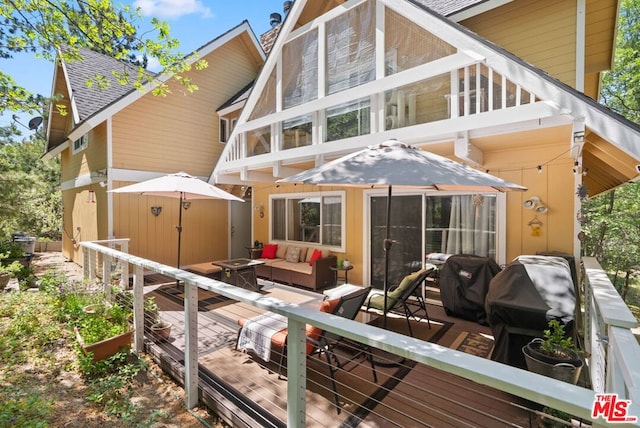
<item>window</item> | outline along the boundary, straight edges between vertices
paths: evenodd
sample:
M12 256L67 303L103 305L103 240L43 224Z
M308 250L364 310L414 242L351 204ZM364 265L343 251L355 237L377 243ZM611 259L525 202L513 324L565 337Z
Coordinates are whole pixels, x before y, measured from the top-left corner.
M369 98L364 98L356 101L326 110L326 128L327 130L326 141L332 141L362 135L370 134L370 105Z
M73 154L74 154L83 150L87 148L88 146L88 134L84 134L80 139L74 141L73 144Z
M229 126L229 120L225 118L220 118L219 121L219 142L221 143L225 143L228 141L228 137L230 133Z
M430 194L409 194L392 196L391 213L391 238L399 242L389 253L389 284L396 284L407 274L416 270L422 265L425 255L430 253L469 254L492 258L497 261L498 242L497 237L497 194ZM370 284L377 288L382 288L384 280L384 254L382 242L386 236L386 217L387 197L375 195L370 198L371 213L370 228Z
M330 193L291 194L283 196L272 196L271 203L272 222L271 227L271 239L275 240L317 243L327 246L336 247L341 247L344 240L343 235L344 213L343 208L344 192Z

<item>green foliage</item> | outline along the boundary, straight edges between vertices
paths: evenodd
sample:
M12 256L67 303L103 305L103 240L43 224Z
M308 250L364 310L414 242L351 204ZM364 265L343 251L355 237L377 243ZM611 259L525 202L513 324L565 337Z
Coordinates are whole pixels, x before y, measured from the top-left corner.
M640 122L640 74L638 70L640 65L637 53L640 49L640 3L636 0L623 0L620 7L614 64L613 69L603 74L603 84L601 94L602 102L606 105L634 122Z
M579 349L575 346L571 337L566 337L564 327L565 326L556 319L554 319L548 322L549 329L544 330L543 340L541 343L541 351L543 351L547 354L558 358L562 358L571 352L579 353Z
M138 65L137 75L132 76L119 70L105 70L105 73L111 73L123 84L131 84L139 89L153 77L144 68L150 58L154 58L165 68L165 72L175 75L174 79L189 91L196 90L195 85L181 74L191 68L190 59L175 50L180 43L170 35L169 24L154 18L151 22L152 30L141 36L137 30L141 16L138 10L130 6L102 0L65 0L54 2L47 2L31 0L15 0L0 3L0 19L4 20L0 33L0 58L9 59L16 53L32 53L37 57L52 61L60 49L65 48L60 54L65 61L81 60L79 48L85 47L123 61ZM16 84L12 77L0 71L0 85L4 90L0 92L0 114L5 110L35 112L39 106L38 97ZM167 84L158 80L155 93L162 95L170 91ZM105 76L89 76L88 84L102 85L106 81ZM206 66L206 61L196 65L196 69Z
M27 231L32 235L38 237L44 237L57 240L61 238L62 200L60 188L60 161L57 157L49 161L42 160L42 155L44 151L44 141L39 134L18 142L13 137L20 134L12 134L8 128L0 128L4 131L0 135L0 185L3 189L0 193L0 236L8 236L12 233L19 230Z
M119 305L112 305L101 311L99 311L94 314L89 314L83 313L78 323L78 327L80 334L87 346L95 343L124 333L129 330L128 321L128 317L130 313Z
M3 404L0 407L0 426L7 427L27 427L32 428L47 427L46 419L47 415L53 411L53 406L54 402L53 398L49 398L38 392L26 392L9 385L8 389L0 394L0 400Z

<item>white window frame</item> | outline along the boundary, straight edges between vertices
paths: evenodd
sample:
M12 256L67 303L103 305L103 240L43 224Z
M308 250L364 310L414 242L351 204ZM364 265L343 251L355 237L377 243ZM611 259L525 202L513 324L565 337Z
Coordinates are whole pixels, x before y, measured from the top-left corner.
M219 121L219 143L223 144L227 142L229 137L231 133L231 131L229 127L230 123L229 119L220 116Z
M73 145L72 154L76 154L84 150L88 147L89 139L88 134L85 134L73 142Z
M340 197L341 201L341 246L333 246L325 245L321 242L308 242L292 240L282 240L273 238L272 220L269 221L269 242L293 244L300 244L306 246L320 247L327 250L337 252L344 252L346 247L346 191L330 191L327 192L293 193L286 193L274 195L269 195L269 210L273 216L273 211L272 209L274 200L281 200L313 198L334 197ZM322 219L321 219L320 229L322 234Z

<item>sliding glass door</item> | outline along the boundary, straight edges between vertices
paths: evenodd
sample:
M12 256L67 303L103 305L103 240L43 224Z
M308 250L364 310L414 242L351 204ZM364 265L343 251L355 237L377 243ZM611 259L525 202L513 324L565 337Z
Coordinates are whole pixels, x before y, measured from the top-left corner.
M496 259L497 243L497 199L495 194L449 194L431 193L426 194L402 195L392 196L391 213L391 239L397 241L390 250L389 267L389 286L397 285L404 276L419 269L428 253L472 254ZM384 255L383 242L386 235L386 217L387 197L371 195L370 200L370 274L371 284L377 288L382 288L384 280Z

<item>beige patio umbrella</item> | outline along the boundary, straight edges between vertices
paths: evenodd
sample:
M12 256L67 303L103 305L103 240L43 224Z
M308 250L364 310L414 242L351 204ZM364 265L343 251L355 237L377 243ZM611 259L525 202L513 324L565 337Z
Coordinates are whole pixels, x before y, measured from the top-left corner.
M495 192L524 191L525 187L515 184L481 171L476 170L466 165L394 140L384 142L344 156L320 166L280 180L279 183L309 183L319 185L341 185L388 189L386 224L386 237L383 243L383 248L385 253L383 322L386 329L386 315L388 284L389 252L394 242L390 236L391 224L390 220L392 187L406 187L442 191Z
M109 191L115 193L136 193L142 195L148 195L175 198L179 199L179 215L178 224L176 228L178 232L177 267L180 268L182 221L183 202L202 199L219 199L244 202L244 200L206 182L184 172L178 172L153 179Z

